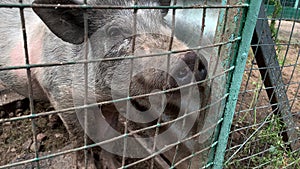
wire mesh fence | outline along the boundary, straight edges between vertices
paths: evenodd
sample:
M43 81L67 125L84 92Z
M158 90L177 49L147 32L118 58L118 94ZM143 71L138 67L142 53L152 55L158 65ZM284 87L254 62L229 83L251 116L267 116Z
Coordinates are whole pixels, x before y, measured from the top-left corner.
M298 168L300 164L299 157L299 91L299 43L299 20L295 19L298 14L298 8L295 12L287 21L283 19L284 11L282 10L271 18L267 18L267 8L262 5L258 19L254 36L252 42L252 49L249 55L243 78L243 83L240 90L238 103L235 112L234 121L231 130L225 159L225 163L228 168Z
M241 1L221 2L204 1L158 0L149 1L141 0L125 1L97 0L5 0L0 2L1 33L0 84L4 86L0 91L1 100L0 109L0 168L157 168L222 168L225 153L225 166L230 168L240 166L256 167L275 166L298 167L297 134L297 101L299 81L292 77L297 77L299 45L297 28L287 31L280 35L281 22L275 22L278 31L274 34L276 55L280 66L272 65L275 72L281 75L287 70L286 79L282 81L280 76L276 76L280 86L273 95L276 100L263 92L269 91L263 77L270 77L268 73L261 72L271 65L257 67L255 60L260 46L267 45L258 41L256 44L252 37L260 5L257 1L245 2ZM289 52L298 50L297 57L287 60ZM274 156L282 153L277 157L283 161L273 165ZM280 101L281 96L287 99L288 107ZM247 56L251 41L253 52ZM291 33L288 39L282 39L287 33ZM264 22L267 17L260 17ZM292 22L293 28L298 24ZM236 112L231 126L234 111ZM282 132L286 137L277 134ZM241 81L243 85L239 91Z
M299 12L297 12L298 8L300 7L299 2L300 1L287 1L289 0L281 1L267 1L265 0L266 4L267 3L266 7L266 11L267 15L271 17L276 13L280 13L280 18L287 20L293 19L292 20L300 18Z

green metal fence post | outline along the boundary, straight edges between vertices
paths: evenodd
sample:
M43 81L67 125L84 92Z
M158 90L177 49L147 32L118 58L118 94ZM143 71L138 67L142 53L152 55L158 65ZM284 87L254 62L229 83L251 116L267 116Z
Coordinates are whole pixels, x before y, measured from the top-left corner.
M229 94L225 109L224 116L224 120L221 127L220 133L218 139L218 145L217 145L213 168L216 169L222 169L224 159L227 142L234 114L240 88L245 67L249 49L250 47L252 37L256 23L260 7L262 0L251 0L249 6L247 13L245 24L242 33L242 38L239 46L238 55L236 59L236 63L235 68L233 72L231 81L229 89Z
M299 4L299 0L296 0L295 3L294 7L295 9L298 8Z

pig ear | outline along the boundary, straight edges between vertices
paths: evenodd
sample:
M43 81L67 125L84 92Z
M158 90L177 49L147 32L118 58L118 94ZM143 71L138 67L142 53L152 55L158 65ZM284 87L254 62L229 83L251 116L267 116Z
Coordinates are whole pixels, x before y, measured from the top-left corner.
M78 8L45 8L33 7L34 12L35 12L48 27L54 34L63 40L70 43L77 44L81 44L84 40L84 12L82 9ZM34 0L33 4L80 4L78 0Z
M159 4L162 6L170 6L171 4L171 0L159 0ZM161 11L163 15L163 16L167 15L169 9L162 9Z

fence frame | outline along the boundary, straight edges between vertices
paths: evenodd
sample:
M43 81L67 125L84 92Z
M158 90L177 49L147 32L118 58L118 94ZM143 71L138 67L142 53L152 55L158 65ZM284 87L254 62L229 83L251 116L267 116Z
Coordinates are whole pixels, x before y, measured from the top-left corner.
M238 96L247 59L248 54L252 38L259 12L260 6L263 0L253 0L250 1L248 10L246 10L246 17L245 23L243 26L241 37L241 41L238 48L238 54L235 60L235 64L231 79L229 79L229 83L230 83L228 91L229 95L225 105L225 109L223 119L223 121L221 125L220 132L218 137L215 155L213 169L220 169L223 167L223 163L228 140L231 126L233 119Z

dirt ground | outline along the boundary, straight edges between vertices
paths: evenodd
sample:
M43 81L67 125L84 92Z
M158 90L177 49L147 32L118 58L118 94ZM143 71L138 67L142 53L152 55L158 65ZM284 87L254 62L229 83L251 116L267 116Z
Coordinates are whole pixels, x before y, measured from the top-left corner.
M8 122L1 124L0 135L0 166L11 162L14 160L25 158L25 156L34 152L33 136L32 125L32 120L27 119L25 120L20 120L16 121ZM38 141L38 148L40 152L51 152L56 151L62 148L70 143L68 138L68 134L65 128L57 115L50 116L46 116L34 119L35 123L35 127ZM0 118L4 118L19 117L25 115L29 115L30 113L28 106L28 100L24 99L10 104L6 106L6 109L2 109ZM39 103L35 103L35 110L37 113L42 112L53 110L49 103L37 102ZM22 105L24 106L21 108L15 106Z
M289 42L289 38L293 23L286 21L282 21L279 29L278 38L278 43L284 44L290 42L289 46L285 45L280 45L279 49L278 57L280 64L283 64L282 75L283 80L286 85L287 93L292 109L293 119L298 127L300 127L300 93L298 88L300 80L300 65L298 60L300 49L300 23L296 23L292 36ZM5 165L14 161L18 161L24 159L32 158L34 150L32 126L32 121L28 119L2 123L0 125L0 166ZM247 119L243 122L248 125L252 124L256 121L262 120L266 115L265 111L270 111L270 107L264 107L269 104L267 95L263 87L261 93L257 93L262 85L260 81L260 74L258 70L253 70L251 76L248 78L252 63L255 63L253 68L257 68L255 61L251 61L251 55L248 61L240 94L238 104L237 111L243 111L245 115L249 111L251 114L251 108L258 107L259 112L255 118L251 115L242 116ZM51 152L55 152L62 149L70 144L67 132L57 115L51 115L38 118L35 119L37 139L38 139L38 150L43 154L47 154ZM0 119L15 117L31 114L28 107L28 100L22 99L21 101L17 101L6 105L5 107L0 106ZM35 104L35 110L37 113L51 110L53 109L49 103L43 103L39 102ZM238 138L241 136L235 136Z

